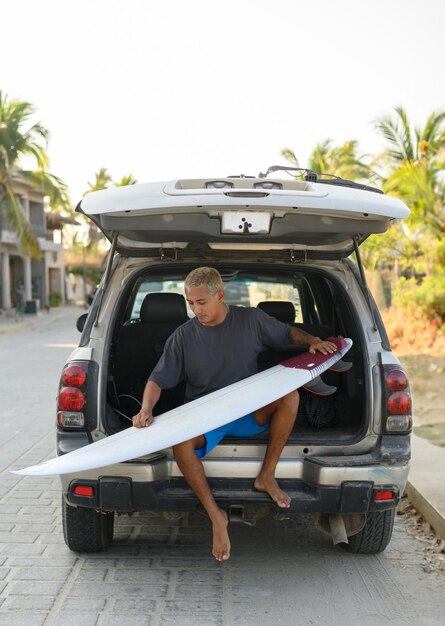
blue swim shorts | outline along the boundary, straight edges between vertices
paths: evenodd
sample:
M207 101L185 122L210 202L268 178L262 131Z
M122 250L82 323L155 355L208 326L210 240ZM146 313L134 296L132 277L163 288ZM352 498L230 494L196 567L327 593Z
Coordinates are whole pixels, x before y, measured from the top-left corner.
M208 453L226 436L241 437L253 437L265 431L269 428L269 423L264 426L259 426L255 420L255 413L251 413L203 435L206 440L206 446L195 450L198 457L202 458Z

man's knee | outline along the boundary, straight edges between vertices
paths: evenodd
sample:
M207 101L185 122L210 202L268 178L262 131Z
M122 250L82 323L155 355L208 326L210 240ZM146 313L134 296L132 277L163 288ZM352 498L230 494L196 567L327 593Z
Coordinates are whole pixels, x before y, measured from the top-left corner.
M284 411L288 414L290 418L296 419L299 402L299 394L297 390L282 397L268 405L256 411L255 418L257 425L263 426L271 421L279 410L280 414Z
M295 416L298 409L299 399L299 394L297 390L296 390L284 396L277 401L280 407L287 410Z
M205 438L202 434L201 436L177 444L172 447L173 453L176 460L179 457L183 457L191 454L195 454L195 449L199 449L205 447L206 443Z

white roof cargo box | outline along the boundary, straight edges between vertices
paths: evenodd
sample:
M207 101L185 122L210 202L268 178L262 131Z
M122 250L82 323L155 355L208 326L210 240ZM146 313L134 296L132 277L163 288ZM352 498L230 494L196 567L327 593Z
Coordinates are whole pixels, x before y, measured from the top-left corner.
M195 241L211 245L230 244L248 248L253 245L289 247L322 253L326 256L344 257L352 253L354 236L359 244L371 234L385 232L393 220L405 218L410 212L402 201L377 191L341 185L335 183L259 178L217 178L170 181L119 187L87 194L76 209L92 219L110 240L117 234L117 250L125 254L139 253L168 244L186 245Z

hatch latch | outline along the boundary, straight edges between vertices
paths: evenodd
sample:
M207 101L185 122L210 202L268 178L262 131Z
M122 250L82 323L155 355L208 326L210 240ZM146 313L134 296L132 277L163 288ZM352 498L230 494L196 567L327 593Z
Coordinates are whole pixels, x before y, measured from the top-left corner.
M290 251L290 259L291 263L306 263L307 261L307 250L303 250L299 251L298 252L292 249Z
M170 261L177 261L178 257L178 250L175 248L165 248L161 247L159 251L161 261L169 262Z

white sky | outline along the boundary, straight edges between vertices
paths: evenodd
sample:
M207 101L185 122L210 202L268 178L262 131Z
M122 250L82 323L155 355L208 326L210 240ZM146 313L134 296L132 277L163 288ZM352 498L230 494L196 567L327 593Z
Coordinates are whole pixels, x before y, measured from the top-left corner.
M288 146L298 154L303 167L314 144L331 136L337 144L356 137L363 153L379 151L383 145L373 129L373 121L401 104L415 123L423 124L431 111L445 108L444 54L445 2L441 0L375 0L366 3L355 0L228 0L221 2L198 0L23 0L16 2L0 0L0 88L10 96L32 102L51 134L49 149L53 172L67 181L75 204L98 169L106 166L116 179L130 172L141 182L182 177L257 174L273 164L285 162L279 151Z

